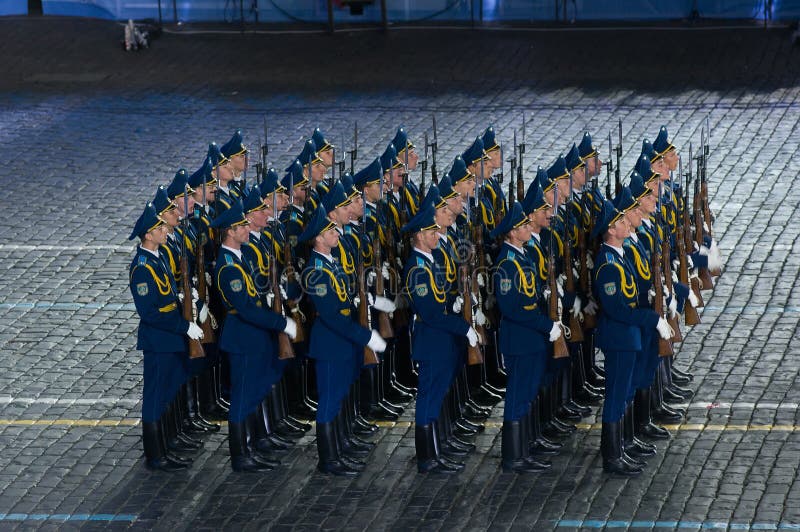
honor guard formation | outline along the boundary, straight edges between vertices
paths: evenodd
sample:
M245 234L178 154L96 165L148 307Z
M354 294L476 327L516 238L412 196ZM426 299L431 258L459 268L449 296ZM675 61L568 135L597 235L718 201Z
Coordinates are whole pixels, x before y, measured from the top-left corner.
M189 468L206 435L220 431L225 419L233 471L264 471L279 467L279 457L315 426L319 472L353 477L366 467L381 422L393 422L415 399L414 430L418 472L450 474L460 472L494 406L503 401L501 469L521 473L547 470L580 421L602 403L601 457L605 472L625 476L637 476L657 449L653 442L671 437L660 424L680 423L687 413L675 405L689 400L691 375L679 369L674 345L682 341L681 324L692 327L722 263L714 237L707 187L708 125L695 154L690 144L685 165L665 126L642 144L641 155L622 168L622 124L616 147L609 133L605 164L588 131L548 167L526 175L524 141L506 149L490 125L441 174L437 168L438 143L435 120L431 141L425 131L421 151L401 126L383 151L360 168L356 129L352 150L338 149L317 128L282 173L267 165L268 145L259 145L254 179L246 179L250 155L239 130L222 146L212 143L195 173L182 169L147 202L129 238L141 240L129 269L130 289L140 318L137 347L144 352L143 442L147 468L169 471Z

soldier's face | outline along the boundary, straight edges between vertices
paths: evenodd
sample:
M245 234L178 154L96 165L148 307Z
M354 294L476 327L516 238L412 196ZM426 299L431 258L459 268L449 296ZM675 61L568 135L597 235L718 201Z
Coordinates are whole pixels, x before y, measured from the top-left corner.
M233 178L233 170L230 162L225 162L227 163L222 164L217 167L217 176L220 181L226 183Z
M148 241L157 246L166 244L168 231L168 227L164 224L162 224L145 234L145 241Z
M448 207L446 206L436 209L434 220L440 227L445 228L451 226L454 220L454 217Z
M496 149L491 151L487 152L489 159L483 164L488 165L489 169L486 171L489 173L502 166L502 162L500 158L500 149Z
M588 176L593 177L599 174L602 167L602 162L598 155L590 158L586 160L586 165Z
M439 239L437 233L436 229L427 229L419 232L419 240L422 245L419 247L424 251L429 252L437 247Z
M579 189L583 187L586 181L586 166L585 166L574 169L572 173L573 187L575 189Z
M232 157L229 164L232 168L234 174L239 175L245 170L247 161L246 154L242 153Z
M448 209L450 210L452 214L454 219L464 211L464 206L459 195L446 199Z
M339 235L338 231L334 228L330 228L322 233L320 236L325 247L331 249L337 246L339 239Z
M318 155L326 167L331 167L333 163L333 157L334 153L332 149L328 149L324 151L318 152Z
M301 205L305 202L306 198L306 189L304 185L299 185L294 187L293 196L294 194L294 203Z
M642 222L642 218L639 206L637 208L628 211L625 216L626 221L630 228L631 232L633 232L640 226Z
M249 224L245 224L243 225L235 226L232 233L234 241L240 245L245 243L249 241L249 232L251 228Z
M350 220L357 220L361 218L363 214L363 201L361 196L356 196L351 199L351 203L349 207L349 216Z
M454 190L459 193L463 197L465 197L474 195L475 180L474 176L470 176L470 177L457 183L453 185Z
M659 178L662 182L668 180L669 176L669 170L663 158L660 158L655 162L651 164L651 169L655 172L660 174Z
M403 175L404 171L402 167L397 167L399 168L394 168L390 170L391 178L394 187L401 187L403 184Z
M179 217L186 217L187 212L192 212L195 204L195 201L192 195L188 195L188 202L184 203L184 196L181 196L175 199L176 208L179 212ZM186 212L183 210L186 209Z
M215 196L216 188L205 184L203 186L205 189L205 198L207 203L214 201ZM192 198L197 202L202 202L203 198L203 188L197 188L192 196Z
M266 227L267 223L268 211L265 209L261 209L247 214L247 219L250 223L250 230L255 231L261 231Z
M652 194L648 194L640 199L640 209L644 216L648 216L656 211L656 197Z
M160 215L162 219L169 228L173 228L177 226L179 222L179 214L176 208L174 208L164 212Z
M564 204L569 193L570 192L569 187L569 179L560 179L556 182L558 187L559 197L559 205Z
M276 212L280 212L286 209L288 205L288 195L284 192L280 192L276 194L276 209L275 207Z
M409 172L416 169L418 164L419 159L419 155L416 151L415 148L411 148L408 152L408 159L407 163ZM399 159L405 163L405 154Z
M380 187L379 182L374 182L364 186L364 193L368 202L375 203L379 200L380 196Z
M325 175L326 169L325 165L321 161L316 163L312 164L311 172L312 176L312 181L315 185L323 179Z
M679 155L676 149L670 149L664 156L664 160L666 165L670 171L674 171L678 169Z

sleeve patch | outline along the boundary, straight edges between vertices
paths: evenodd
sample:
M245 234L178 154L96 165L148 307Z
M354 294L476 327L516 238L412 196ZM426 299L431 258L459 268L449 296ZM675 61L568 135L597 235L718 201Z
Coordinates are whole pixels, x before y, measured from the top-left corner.
M512 285L512 283L511 279L501 279L500 282L500 293L503 295L507 294L511 289Z
M149 292L149 288L147 283L140 283L136 285L136 290L138 295L144 297L142 296L146 296Z
M236 292L241 292L243 287L242 282L242 281L238 279L235 279L230 282L231 291Z
M317 284L315 288L316 294L319 297L323 297L327 295L327 285L323 283L321 284Z
M604 284L604 291L606 295L612 296L616 294L617 288L616 283L613 282Z
M416 294L421 297L425 297L428 293L428 286L425 284L418 284L420 285L416 285L415 290Z

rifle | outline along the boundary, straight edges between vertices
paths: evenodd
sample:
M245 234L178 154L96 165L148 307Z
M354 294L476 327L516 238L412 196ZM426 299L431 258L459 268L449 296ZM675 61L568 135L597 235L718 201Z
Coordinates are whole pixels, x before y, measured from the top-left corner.
M677 233L676 237L677 251L679 262L679 268L678 277L680 282L687 285L692 290L694 290L693 284L689 278L688 265L686 254L686 234L689 229L688 202L688 192L685 193L684 207L681 214L682 218L677 225ZM691 301L687 299L684 306L684 321L687 326L695 325L701 321L698 313ZM684 191L682 159L679 159L679 173L680 189ZM688 183L686 183L686 190L688 190Z
M707 174L708 160L710 149L709 145L710 131L710 126L708 117L706 117L706 130L705 141L702 147L703 154L702 161L702 171L700 175L703 217L706 224L704 224L709 236L713 238L713 225L714 219L710 209L708 197ZM715 277L721 274L721 270L717 269L709 273Z
M433 128L433 141L430 145L431 149L432 160L431 173L431 177L432 183L438 185L438 177L436 161L436 157L438 150L437 128L435 114L432 116Z
M654 292L653 308L658 313L659 317L663 318L665 314L664 304L662 270L662 250L663 252L661 233L662 226L661 219L662 197L661 182L659 182L658 193L658 206L656 216L655 233L656 241L651 259L652 263L651 273ZM673 353L673 347L671 341L663 339L659 334L658 338L659 356L671 356Z
M610 130L608 134L609 157L605 164L607 172L606 193L606 198L609 199L611 198L611 173L614 172L614 165L612 159L612 154L614 151L611 134Z
M359 303L358 308L360 325L372 330L372 326L366 287L363 254L359 252L354 260L357 260L357 271L358 293ZM380 362L374 350L367 346L364 346L364 365L374 365ZM366 199L362 193L362 198L364 198L364 209L362 215L362 222L361 226L362 238L362 244L364 241L363 237L365 232L366 218ZM378 271L377 275L382 278L382 272ZM377 292L377 276L376 278L376 294Z
M581 293L588 295L591 293L590 284L590 274L588 264L588 246L586 240L587 235L591 234L594 223L591 203L587 202L587 187L585 184L581 200L581 210L584 215L584 220L588 215L588 227L578 227L578 239L577 243L578 247L579 267L579 285ZM585 330L590 330L596 328L596 315L585 313L583 325ZM596 175L593 179L596 187ZM584 223L582 219L581 225Z
M384 192L385 182L383 176L381 179L379 206L382 205L385 209L387 224L384 230L386 235L387 261L389 265L389 272L394 271L397 266L397 248L395 240L395 229L400 230L397 227L389 205L389 201L385 196ZM409 318L404 309L397 309L393 314L393 324L396 329L401 329L409 324ZM377 273L378 277L382 277L382 265L380 265L381 271ZM380 235L377 234L376 240L380 245ZM375 260L376 265L379 264L377 254ZM393 293L398 293L395 285ZM399 279L399 276L393 276L394 279ZM391 180L391 169L389 175Z
M260 186L263 176L264 162L265 158L264 153L264 145L260 138L258 141L259 159L255 162L256 176L256 180L258 185Z
M426 131L424 134L424 159L420 161L421 169L421 179L419 187L419 192L420 198L424 198L426 194L425 175L428 163L428 135Z
M477 281L477 276L487 272L483 243L484 229L478 218L478 216L482 209L482 188L480 187L478 179L476 179L474 192L476 208L475 219L473 219L472 234L473 240L475 244L475 267L473 270L472 275L478 301L478 308L482 310L484 301L481 292L480 284ZM477 325L476 330L480 336L482 345L487 345L487 338L484 325ZM480 162L482 176L484 173L484 161L482 156ZM488 312L484 312L484 316L488 323Z
M380 236L376 234L375 242L373 242L374 263L373 266L376 270L375 285L375 290L376 296L384 296L385 292L385 286L383 274L383 269L382 246L380 240ZM380 335L385 339L394 338L394 332L388 314L378 310L378 330ZM367 202L366 197L362 190L362 197L363 207L361 228L362 238L361 237L362 246L366 244ZM360 259L363 261L363 252Z
M555 264L554 246L557 244L554 241L555 228L554 227L558 202L558 187L554 187L554 208L550 228L550 242L548 256L548 288L550 292L548 314L551 320L555 322L560 320L558 308L559 296L556 280L557 274ZM553 343L553 356L555 359L564 358L569 356L569 351L563 334L561 334L557 340Z
M694 239L698 250L704 244L703 237L703 224L704 226L702 203L701 181L702 163L702 152L697 158L697 170L698 178L695 179L695 186L693 203L694 233ZM701 290L709 290L713 288L713 284L708 267L698 268L698 274Z
M184 189L184 217L182 222L183 226L181 245L181 257L180 261L181 283L181 293L183 294L182 311L182 315L184 319L190 322L194 322L194 313L189 271L188 262L188 252L186 242L189 224L188 219L188 193L189 188L187 183ZM189 358L192 359L205 357L204 348L199 340L190 339L188 339L189 353Z
M522 132L522 140L518 147L518 151L519 159L517 169L517 198L524 198L525 194L524 177L523 179L524 166L523 159L525 151L525 135L526 127L525 114L523 111Z
M514 131L513 141L512 148L512 155L510 159L510 171L508 199L508 205L512 207L515 201L516 201L515 197L516 189L515 181L517 161L516 154L517 146L516 131Z
M615 149L616 159L616 167L614 171L615 181L615 197L620 194L622 188L621 181L621 171L622 143L622 122L619 118L618 125L618 144Z
M283 304L283 300L279 284L277 255L274 244L276 241L278 231L276 201L276 190L272 191L272 208L273 212L272 231L272 242L269 243L270 253L270 277L271 287L273 294L272 309L276 314L284 315ZM295 355L292 343L287 333L282 331L278 333L278 359L283 360L290 359L295 357ZM300 324L298 323L298 332L300 328Z
M300 343L306 340L306 333L303 325L306 321L306 317L301 311L297 301L291 300L286 300L286 306L297 323L297 330L296 337L291 341L294 343ZM287 281L296 275L293 260L293 250L287 234L283 244L283 251ZM294 183L291 179L289 190L289 204L288 208L290 213L294 205Z
M575 280L572 257L572 239L569 233L569 211L574 199L573 183L572 172L569 172L569 182L570 196L565 205L565 220L564 227L565 231L564 240L564 244L565 292L576 293ZM570 332L569 339L569 343L581 343L584 339L581 322L571 311L571 309L564 309L568 318L568 328ZM576 234L580 233L579 227L575 225Z
M499 142L500 160L501 165L499 169L500 171L497 180L499 191L493 203L493 208L495 219L495 226L500 224L504 216L506 209L502 202L503 202L502 193L502 186L504 179L504 157L503 144ZM513 203L509 204L513 206Z
M472 288L473 272L469 272L470 268L469 261L465 260L459 265L461 282L461 296L463 300L462 309L462 316L477 333L477 329L472 311ZM478 345L472 346L468 344L467 351L467 364L470 365L484 364L484 359L480 339ZM467 227L471 228L472 224L469 201L467 201L466 215L467 219Z
M267 167L267 162L269 149L268 136L268 130L266 117L265 115L263 121L264 143L260 146L261 160L261 170L265 176L266 175Z
M354 124L354 134L353 149L349 152L350 158L350 172L355 176L354 166L356 159L357 161L358 149L358 133L357 120Z
M196 263L195 267L196 273L198 298L205 305L209 304L207 285L205 275L205 248L207 236L206 231L197 231L198 239L196 250ZM215 338L214 329L210 319L200 325L203 331L203 337L201 343L206 344L215 343ZM204 175L202 187L202 198L204 209L206 204L206 184ZM202 226L202 220L198 225L198 227ZM188 197L186 201L188 205ZM199 211L197 211L199 218Z
M676 298L673 285L671 266L671 252L670 237L662 238L661 247L662 268L664 277L664 281L666 288L673 298ZM683 340L682 335L680 331L678 317L673 317L671 313L667 316L667 320L674 332L671 342L679 342Z

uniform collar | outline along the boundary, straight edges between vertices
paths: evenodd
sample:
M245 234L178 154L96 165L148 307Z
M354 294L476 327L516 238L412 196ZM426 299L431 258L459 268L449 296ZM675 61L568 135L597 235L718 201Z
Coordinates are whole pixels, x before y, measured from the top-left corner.
M414 247L414 251L418 253L429 260L429 261L434 262L434 261L433 257L431 253L425 252L416 247Z
M238 250L233 249L222 244L221 248L228 251L234 255L240 260L242 259L242 253L240 249Z
M152 255L159 259L161 258L160 254L158 250L152 251L140 245L140 249Z
M607 243L604 243L604 245L611 249L613 249L617 254L620 258L624 258L624 249L621 247L614 247Z
M260 240L261 238L261 233L257 231L250 231L250 235L256 239L256 240Z

